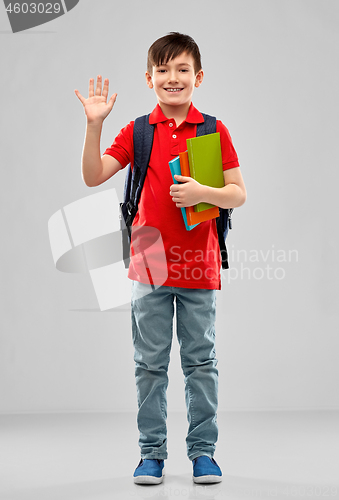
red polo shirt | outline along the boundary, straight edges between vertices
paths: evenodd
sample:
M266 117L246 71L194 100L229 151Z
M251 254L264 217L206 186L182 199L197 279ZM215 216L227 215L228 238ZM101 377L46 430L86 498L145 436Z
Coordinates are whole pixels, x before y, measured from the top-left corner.
M187 149L186 139L196 137L196 125L204 121L202 114L191 104L186 120L177 127L174 119L165 117L158 104L150 116L150 123L155 124L153 145L148 169L140 199L137 213L133 222L133 228L142 226L155 229L154 234L160 232L161 237L147 253L147 263L155 284L188 288L211 289L221 289L220 271L221 261L215 219L201 223L190 231L186 231L180 208L176 207L170 195L170 187L173 182L168 162ZM130 163L133 165L133 129L133 121L120 131L111 147L104 152L114 157L125 167ZM227 128L218 119L216 131L220 133L223 166L224 170L240 166ZM145 258L138 261L131 260L128 277L144 283L149 283L149 275L145 269ZM165 251L165 258L159 258L159 251L162 244ZM164 266L168 278L164 282ZM150 240L155 241L154 235L149 234Z

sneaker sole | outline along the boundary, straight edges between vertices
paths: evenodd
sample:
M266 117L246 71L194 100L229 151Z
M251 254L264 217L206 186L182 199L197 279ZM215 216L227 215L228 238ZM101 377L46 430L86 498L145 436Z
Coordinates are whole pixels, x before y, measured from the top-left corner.
M146 476L136 476L138 477L134 477L134 483L137 484L159 484L163 481L163 477Z
M162 475L161 477L151 476L146 475L142 475L134 477L134 483L137 484L160 484L163 480L165 474L163 469Z
M198 476L198 477L193 476L193 479L194 483L218 483L222 481L222 476L210 475L206 475L202 476Z

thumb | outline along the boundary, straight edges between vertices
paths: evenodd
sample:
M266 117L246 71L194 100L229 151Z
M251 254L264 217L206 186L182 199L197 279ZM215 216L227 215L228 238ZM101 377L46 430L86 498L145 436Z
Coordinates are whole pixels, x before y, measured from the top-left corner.
M81 102L83 105L85 100L84 98L76 88L75 91L74 89L75 94Z
M110 106L112 108L115 102L117 97L117 93L116 93L112 95L108 103Z
M174 175L176 176L174 176L177 181L182 182L187 182L192 178L184 176L176 174Z

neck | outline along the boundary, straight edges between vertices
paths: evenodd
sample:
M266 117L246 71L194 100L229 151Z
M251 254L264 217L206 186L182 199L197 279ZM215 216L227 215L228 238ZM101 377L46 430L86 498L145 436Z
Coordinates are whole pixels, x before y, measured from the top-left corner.
M173 118L175 121L177 126L178 126L186 119L190 106L191 103L186 103L182 105L175 106L167 105L163 103L159 102L160 107L163 113L166 117L167 118Z

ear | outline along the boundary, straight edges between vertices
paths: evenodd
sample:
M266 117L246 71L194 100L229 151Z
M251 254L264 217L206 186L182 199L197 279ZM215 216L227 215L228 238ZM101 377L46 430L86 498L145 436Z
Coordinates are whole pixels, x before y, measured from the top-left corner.
M145 74L147 86L151 89L153 88L152 76L151 75L147 70Z
M201 84L203 80L203 76L204 76L203 70L201 70L196 74L195 81L195 87L199 87Z

